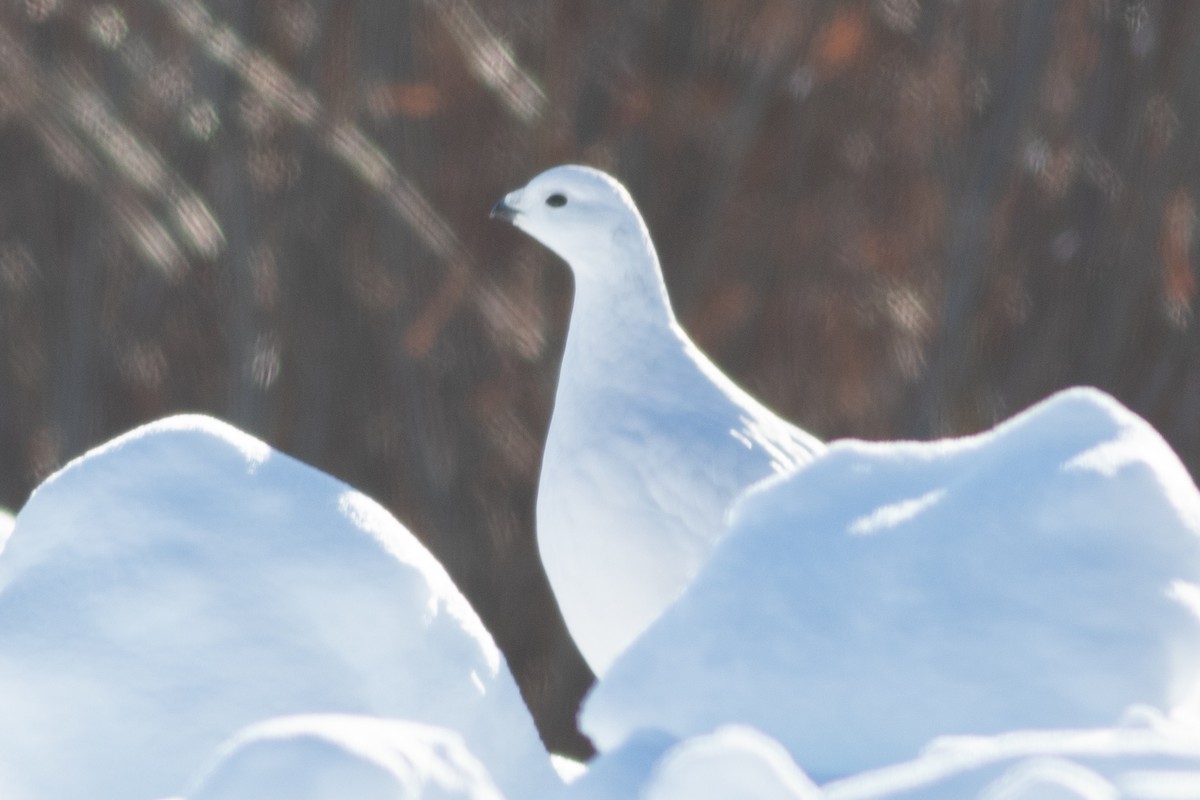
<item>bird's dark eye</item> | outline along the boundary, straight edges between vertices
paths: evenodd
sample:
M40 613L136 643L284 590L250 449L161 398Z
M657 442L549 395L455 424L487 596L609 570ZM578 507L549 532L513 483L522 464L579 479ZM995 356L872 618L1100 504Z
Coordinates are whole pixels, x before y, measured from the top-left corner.
M560 193L553 193L545 201L548 206L555 208L564 207L567 203L567 197Z

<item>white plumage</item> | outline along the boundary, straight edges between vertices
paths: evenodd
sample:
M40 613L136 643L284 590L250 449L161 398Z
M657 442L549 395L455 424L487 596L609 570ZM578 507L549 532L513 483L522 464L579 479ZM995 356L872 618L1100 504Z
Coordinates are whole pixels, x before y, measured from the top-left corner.
M499 202L491 215L510 221L567 261L575 276L575 297L537 497L537 533L541 557L571 634L597 676L674 600L695 574L724 529L724 512L740 491L760 478L805 464L823 447L818 440L773 414L728 379L691 341L673 316L650 235L626 189L608 175L587 167L561 166L546 171Z

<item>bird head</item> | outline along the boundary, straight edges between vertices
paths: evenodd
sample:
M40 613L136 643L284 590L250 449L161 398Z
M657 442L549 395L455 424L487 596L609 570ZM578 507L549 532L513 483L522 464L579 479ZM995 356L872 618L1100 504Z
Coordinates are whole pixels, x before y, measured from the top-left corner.
M584 166L566 165L552 168L536 176L524 187L507 194L492 210L490 217L509 221L566 260L579 278L587 277L587 271L615 263L624 265L627 261L619 251L639 252L633 244L649 246L649 238L637 209L628 193L620 183L601 171Z

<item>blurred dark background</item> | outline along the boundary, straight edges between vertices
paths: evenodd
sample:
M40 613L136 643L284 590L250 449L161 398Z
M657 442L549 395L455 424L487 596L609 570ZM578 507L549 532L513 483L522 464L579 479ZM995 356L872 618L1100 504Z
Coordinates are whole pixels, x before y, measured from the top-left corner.
M755 395L820 437L933 437L978 431L1068 384L1097 384L1152 421L1196 475L1200 465L1200 342L1195 321L1197 191L1200 174L1200 4L1109 0L922 2L918 0L361 0L113 0L0 0L0 503L18 509L36 484L72 456L139 423L185 409L209 412L354 485L389 506L442 560L504 649L549 745L584 755L572 714L591 677L564 632L536 558L531 511L571 296L568 272L539 246L486 217L492 203L545 167L570 160L609 169L629 186L655 237L678 316L700 345Z

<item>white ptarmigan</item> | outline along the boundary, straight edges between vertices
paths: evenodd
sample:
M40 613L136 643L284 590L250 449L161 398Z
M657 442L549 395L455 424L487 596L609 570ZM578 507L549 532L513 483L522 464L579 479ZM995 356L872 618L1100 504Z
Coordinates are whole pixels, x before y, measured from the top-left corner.
M570 632L594 672L601 678L615 658L673 601L693 577L723 531L725 510L739 492L758 479L805 464L824 446L814 437L776 416L732 382L694 345L674 317L650 235L627 190L613 178L593 168L569 165L552 168L505 197L493 208L491 216L509 221L566 260L575 277L575 296L537 496L537 536L541 558Z

